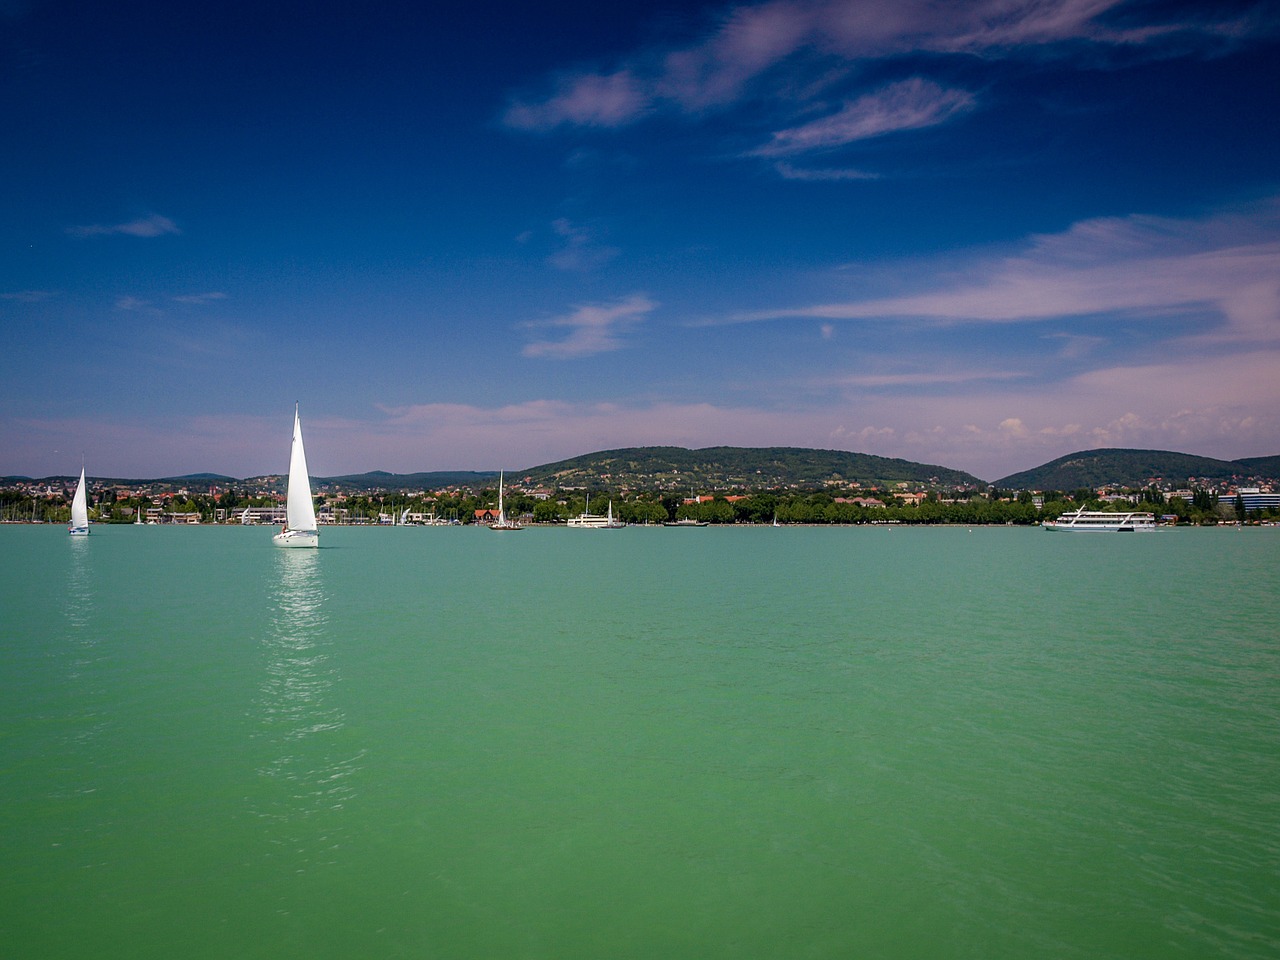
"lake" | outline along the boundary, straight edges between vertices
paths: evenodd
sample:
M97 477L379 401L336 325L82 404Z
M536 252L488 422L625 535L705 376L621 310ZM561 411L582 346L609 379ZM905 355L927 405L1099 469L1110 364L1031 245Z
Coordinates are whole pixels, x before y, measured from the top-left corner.
M272 528L96 526L85 540L52 526L0 526L0 923L7 956L54 958L854 958L1276 958L1280 949L1280 529L1189 529L1125 536L1052 534L1033 528L631 528L608 532L529 528L516 537L474 528L322 528L319 551L273 549Z

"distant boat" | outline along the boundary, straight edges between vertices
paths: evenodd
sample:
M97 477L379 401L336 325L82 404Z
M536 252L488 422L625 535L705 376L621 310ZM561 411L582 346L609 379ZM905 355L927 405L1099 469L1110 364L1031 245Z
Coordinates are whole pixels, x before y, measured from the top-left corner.
M140 504L135 510L135 518L134 525L143 525L143 508Z
M623 522L613 518L611 501L609 505L607 515L592 515L589 511L589 496L587 496L585 512L577 517L569 518L566 525L570 528L579 529L617 529L626 526Z
M1153 531L1157 528L1153 514L1134 512L1122 513L1098 511L1088 511L1081 507L1076 512L1063 514L1056 520L1047 520L1043 522L1043 528L1050 531L1095 532L1142 532Z
M276 546L312 548L318 547L318 533L306 462L298 408L296 404L287 492L286 511L286 525L272 538Z
M503 495L503 472L500 470L499 499L499 506L498 519L488 528L498 531L519 531L525 528L521 525L513 521L508 520L505 514Z
M665 527L705 527L709 525L709 521L704 521L691 517L670 521L664 521L662 525ZM694 500L696 506L700 501L695 497Z
M89 532L89 525L87 505L87 496L85 470L82 466L82 470L72 503L70 524L68 530L70 536L87 536Z

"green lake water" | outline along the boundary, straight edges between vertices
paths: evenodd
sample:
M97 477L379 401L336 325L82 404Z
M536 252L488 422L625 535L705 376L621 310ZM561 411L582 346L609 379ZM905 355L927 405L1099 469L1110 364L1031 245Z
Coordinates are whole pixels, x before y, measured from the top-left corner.
M0 956L18 958L761 958L1277 958L1280 950L1280 529L1183 530L1124 536L1054 534L1022 528L530 529L513 536L468 528L324 528L318 552L273 549L270 528L95 527L89 539L71 540L59 526L0 527Z

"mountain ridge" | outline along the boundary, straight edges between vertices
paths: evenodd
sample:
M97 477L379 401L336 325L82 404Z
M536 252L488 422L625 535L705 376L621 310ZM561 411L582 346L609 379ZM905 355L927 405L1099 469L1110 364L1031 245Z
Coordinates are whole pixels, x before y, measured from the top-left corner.
M854 452L796 447L741 447L719 446L694 449L672 446L618 448L590 453L517 471L512 475L539 483L554 483L561 486L596 483L603 477L618 478L616 483L646 481L661 488L677 489L691 481L726 486L780 486L798 483L854 482L916 482L955 486L986 485L981 479L965 472L942 466Z
M630 487L688 491L690 486L764 488L848 483L866 486L904 482L939 486L1037 490L1069 490L1107 485L1141 487L1156 479L1183 485L1191 478L1213 481L1280 481L1280 455L1223 460L1172 451L1123 448L1100 448L1075 452L991 482L952 468L855 452L797 447L707 447L647 446L602 450L506 473L513 482L564 487ZM312 478L313 485L355 490L393 490L475 486L496 482L498 471L429 471L401 474L378 470L362 473ZM240 478L208 472L147 479L93 477L96 481L131 485L168 484L179 486L209 483L225 485L284 481L283 473ZM68 474L43 477L5 476L0 483L74 483L76 476Z
M1016 489L1066 490L1107 485L1141 487L1157 480L1182 485L1193 479L1224 481L1253 477L1275 478L1280 472L1280 457L1265 457L1228 461L1171 451L1124 448L1099 448L1071 453L1036 467L1007 476L994 482L995 487Z

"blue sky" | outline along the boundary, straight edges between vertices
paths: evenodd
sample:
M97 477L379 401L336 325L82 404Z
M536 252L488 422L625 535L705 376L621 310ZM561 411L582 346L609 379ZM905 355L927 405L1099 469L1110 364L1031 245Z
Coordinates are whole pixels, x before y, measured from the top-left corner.
M0 102L6 134L0 154L0 474L89 474L142 477L208 471L244 476L286 470L294 400L300 401L312 473L521 468L605 448L653 444L823 447L945 464L991 480L1079 449L1112 446L1170 449L1223 458L1280 454L1280 14L1273 2L790 0L743 4L677 2L438 5L414 3L82 3L0 0Z

